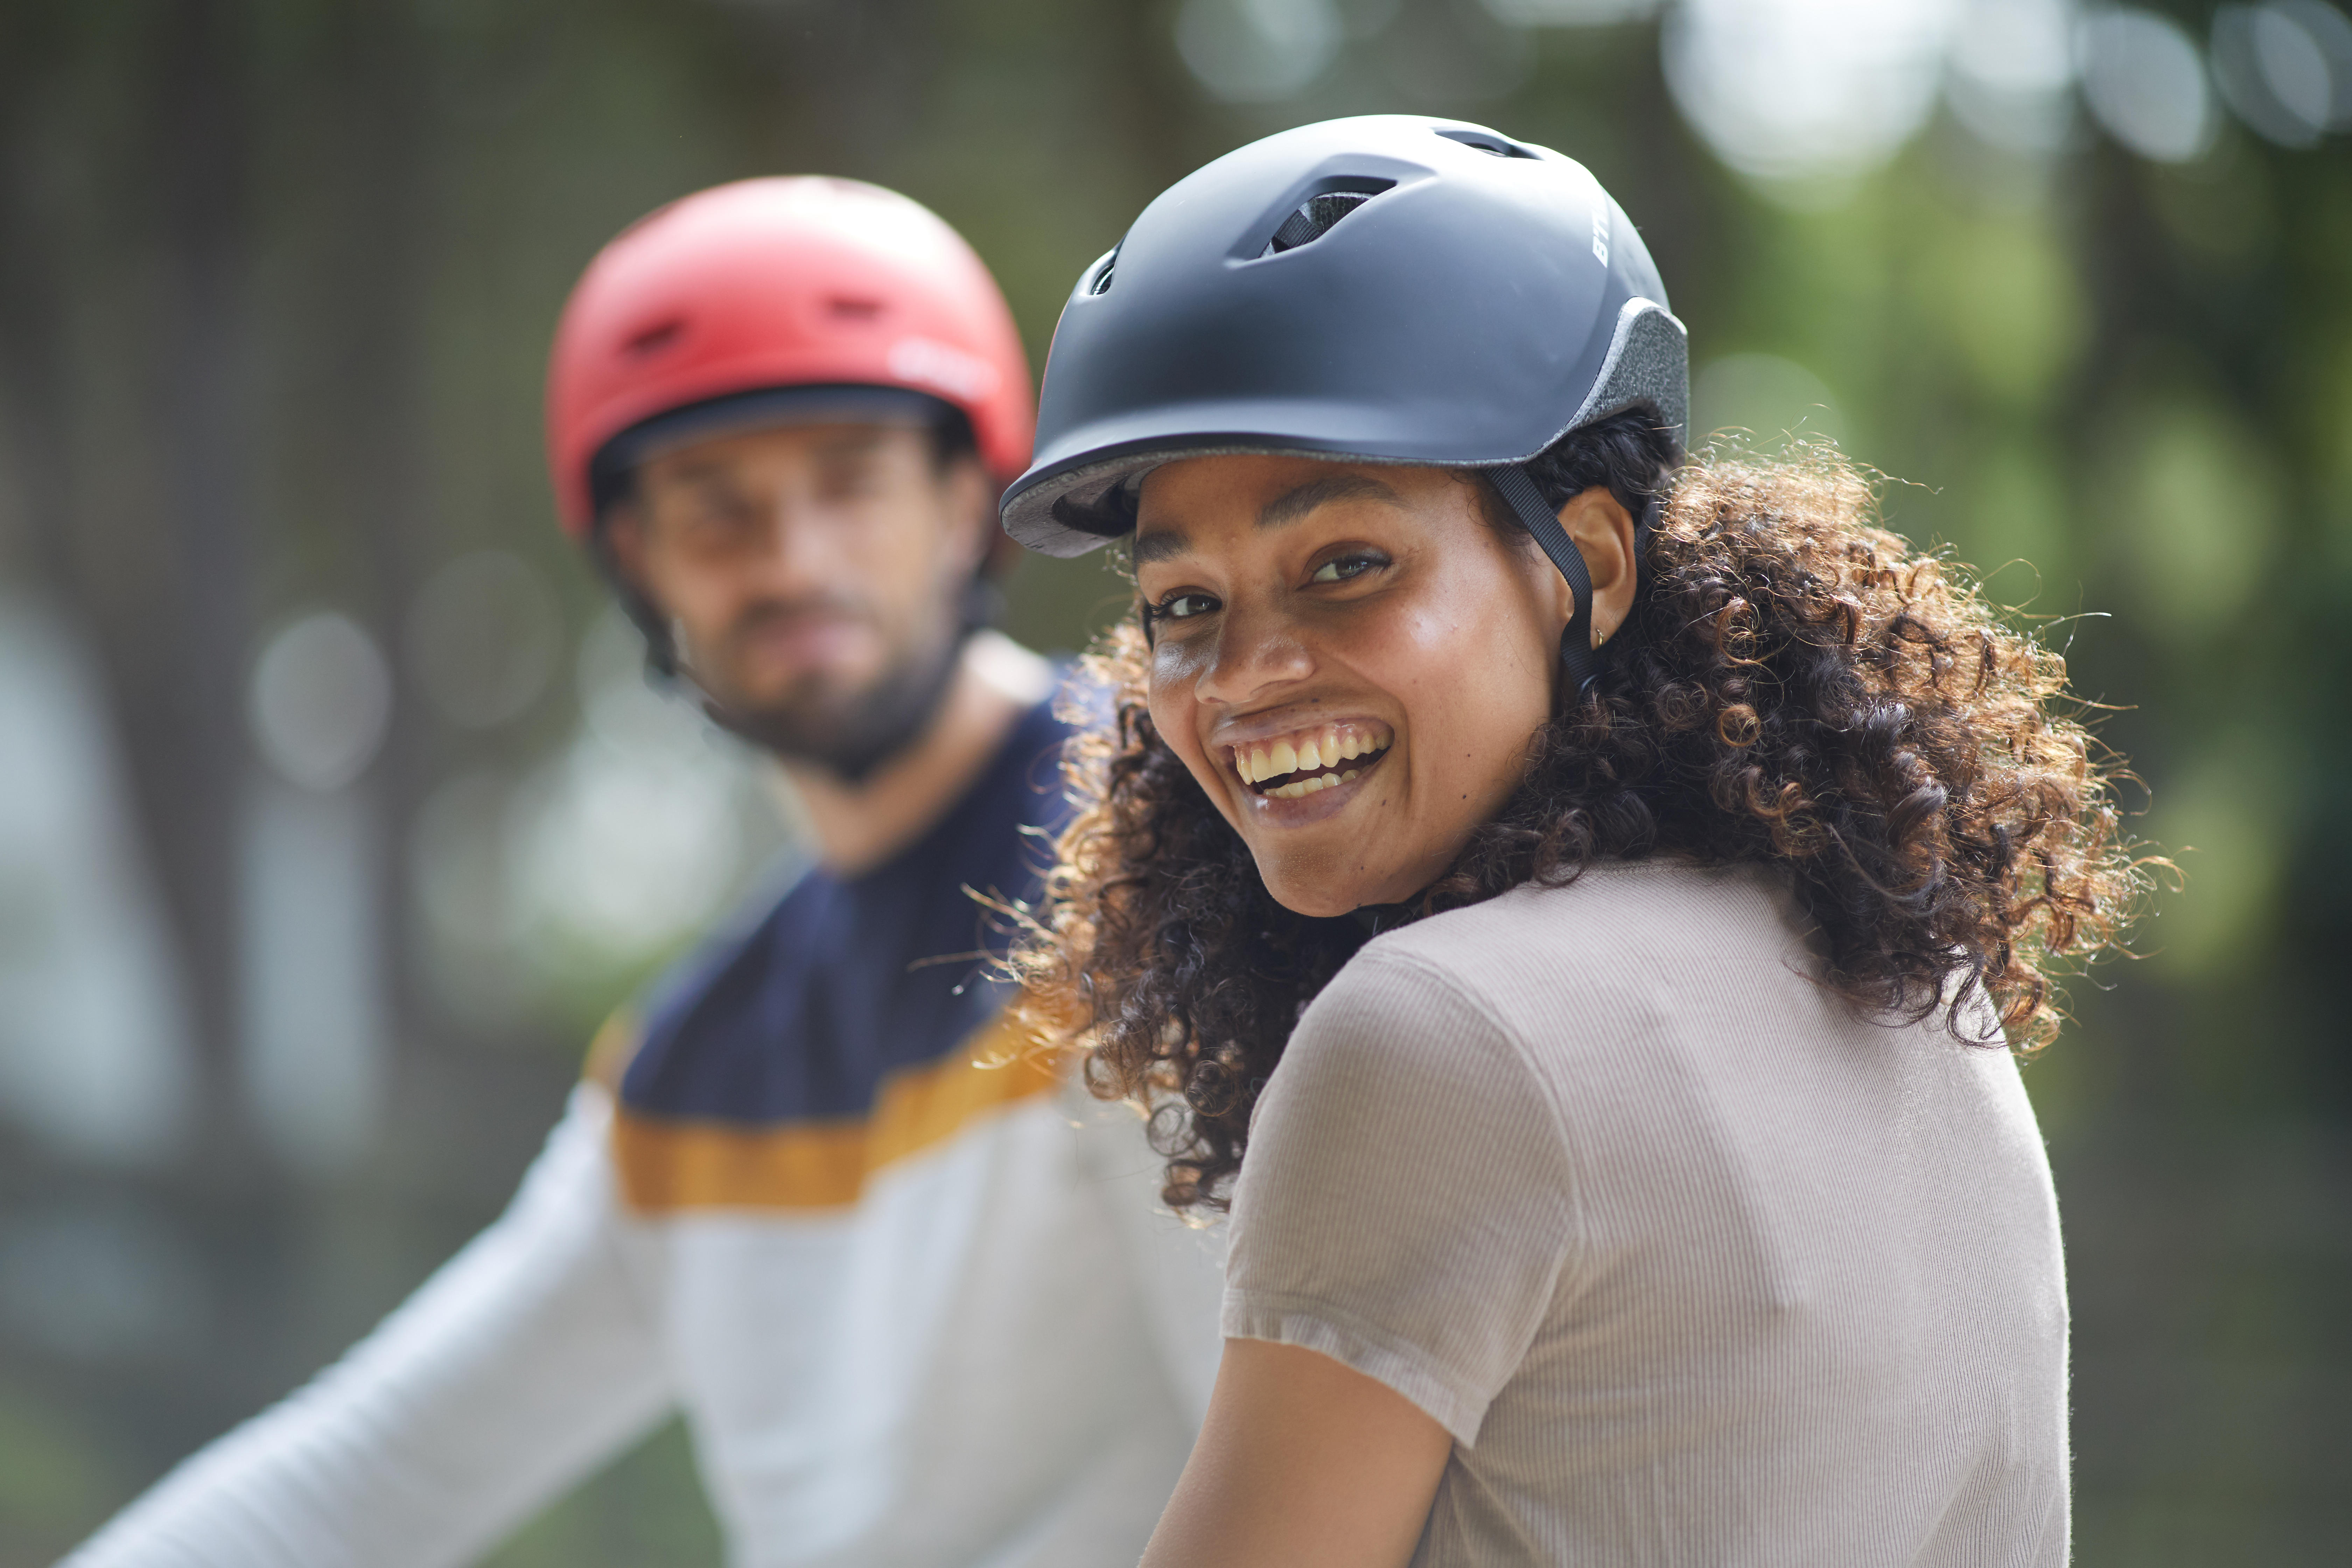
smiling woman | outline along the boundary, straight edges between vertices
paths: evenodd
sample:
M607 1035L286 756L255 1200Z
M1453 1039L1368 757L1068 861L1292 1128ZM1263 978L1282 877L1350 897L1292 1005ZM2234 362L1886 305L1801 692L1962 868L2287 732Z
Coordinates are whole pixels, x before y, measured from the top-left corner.
M1138 615L1095 658L1114 717L1069 760L1078 810L1017 963L1035 1025L1087 1051L1094 1083L1150 1110L1178 1208L1232 1210L1224 1359L1210 1415L1146 1567L1636 1560L2059 1563L2067 1544L2064 1284L2050 1175L2011 1056L2053 1033L2053 977L2117 942L2141 879L2054 657L2007 626L1955 570L1874 525L1868 488L1843 461L1681 463L1682 342L1637 237L1573 163L1476 129L1383 119L1293 131L1209 166L1152 205L1066 313L1045 378L1039 462L1006 499L1015 536L1063 552L1131 533ZM1324 257L1279 285L1233 262L1324 180L1393 178L1291 248ZM1528 257L1589 286L1540 316L1588 351L1522 356L1526 329L1461 302L1529 296ZM1451 291L1424 287L1433 251L1462 268Z
M1708 462L1682 470L1668 500L1653 422L1637 413L1579 431L1538 464L1570 489L1563 524L1593 562L1595 643L1622 636L1605 676L1575 702L1556 676L1565 583L1472 475L1432 468L1354 469L1287 458L1204 458L1167 464L1140 488L1137 615L1093 659L1094 676L1118 697L1115 730L1087 738L1071 775L1088 808L1066 836L1049 934L1024 954L1041 1013L1091 1018L1085 1035L1101 1081L1161 1111L1173 1204L1222 1206L1257 1100L1303 1007L1374 931L1534 882L1563 883L1596 862L1671 854L1703 863L1777 862L1821 949L1822 980L1867 1011L1920 1017L1990 1001L2007 1038L2030 1050L2055 1034L2057 973L2118 943L2142 873L2124 844L2085 731L2056 712L2063 664L2001 621L1949 568L1869 523L1867 487L1843 463ZM1632 539L1644 539L1636 594Z

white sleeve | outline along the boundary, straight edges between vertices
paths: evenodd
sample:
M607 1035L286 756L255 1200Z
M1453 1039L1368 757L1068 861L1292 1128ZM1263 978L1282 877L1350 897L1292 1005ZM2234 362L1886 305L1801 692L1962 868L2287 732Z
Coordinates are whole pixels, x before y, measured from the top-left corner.
M1076 1087L1066 1091L1065 1104L1081 1142L1081 1158L1110 1209L1124 1256L1140 1293L1151 1345L1187 1419L1196 1427L1205 1414L1223 1347L1219 1313L1224 1284L1226 1229L1223 1224L1187 1225L1160 1200L1166 1162L1150 1148L1144 1127L1126 1105L1104 1105Z
M186 1460L63 1563L62 1568L420 1568L467 1561L659 1418L673 1397L657 1335L641 1300L631 1251L652 1244L630 1234L617 1205L609 1152L610 1097L601 1087L583 1085L506 1212L343 1358L303 1388Z

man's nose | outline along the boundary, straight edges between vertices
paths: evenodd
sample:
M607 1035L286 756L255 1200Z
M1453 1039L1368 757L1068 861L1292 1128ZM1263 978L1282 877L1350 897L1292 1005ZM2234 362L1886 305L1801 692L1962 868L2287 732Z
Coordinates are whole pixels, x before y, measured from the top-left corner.
M794 592L835 585L843 568L835 531L826 527L804 499L787 492L770 498L764 509L764 518L744 566L747 573L772 590Z

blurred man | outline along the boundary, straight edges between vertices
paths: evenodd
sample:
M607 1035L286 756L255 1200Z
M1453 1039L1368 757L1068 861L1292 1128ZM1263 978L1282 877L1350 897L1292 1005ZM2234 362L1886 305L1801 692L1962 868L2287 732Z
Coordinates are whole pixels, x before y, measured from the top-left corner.
M622 234L589 267L559 326L549 389L551 460L563 514L647 636L652 665L692 685L714 718L772 752L804 802L820 861L751 927L681 967L599 1039L588 1077L508 1212L336 1367L181 1467L69 1561L78 1568L141 1564L437 1564L467 1560L679 1407L740 1564L1060 1565L1135 1561L1181 1467L1215 1362L1216 1259L1151 1208L1150 1164L1133 1131L1072 1116L1071 1091L999 1029L996 990L975 975L980 914L966 888L1025 898L1059 797L1047 668L982 625L998 489L1027 459L1032 416L1028 374L1008 310L982 264L942 222L905 197L847 181L780 178L723 186L675 203Z

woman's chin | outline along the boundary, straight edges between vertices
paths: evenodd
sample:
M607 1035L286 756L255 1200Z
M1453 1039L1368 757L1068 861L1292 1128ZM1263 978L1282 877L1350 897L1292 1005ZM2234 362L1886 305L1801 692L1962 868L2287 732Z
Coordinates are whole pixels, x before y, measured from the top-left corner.
M1288 894L1270 879L1267 888L1276 902L1294 913L1313 918L1334 918L1349 913L1358 906L1343 898L1336 899L1321 896Z
M1381 896L1386 879L1361 875L1334 876L1324 868L1270 866L1261 858L1258 868L1270 896L1284 908L1302 916L1328 919L1347 915L1366 905L1389 901Z

